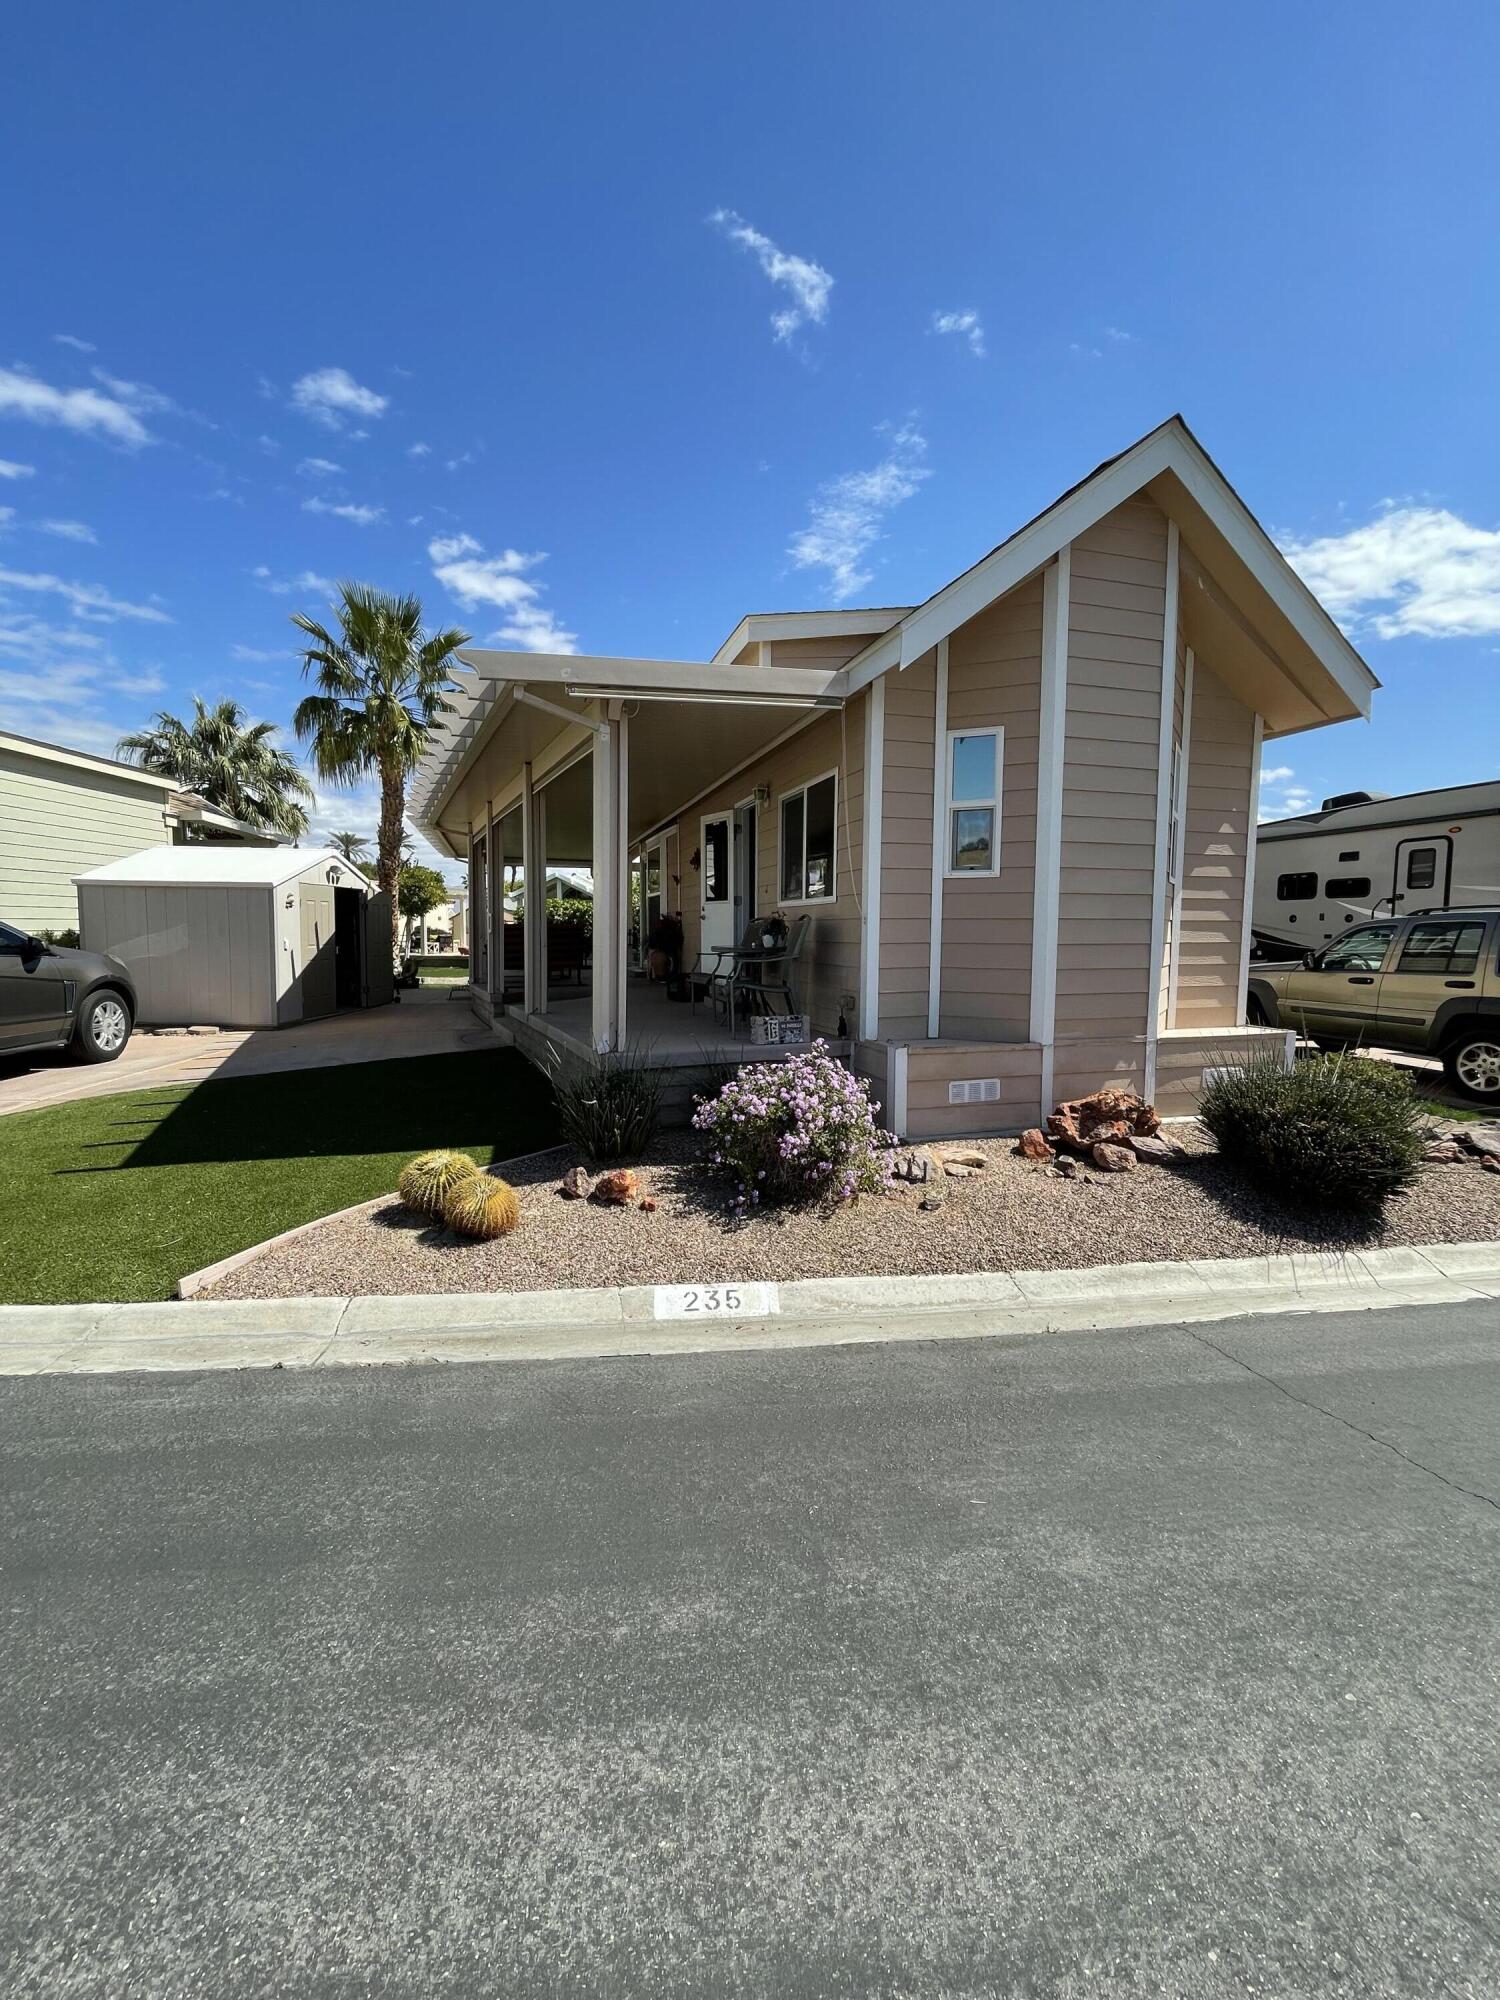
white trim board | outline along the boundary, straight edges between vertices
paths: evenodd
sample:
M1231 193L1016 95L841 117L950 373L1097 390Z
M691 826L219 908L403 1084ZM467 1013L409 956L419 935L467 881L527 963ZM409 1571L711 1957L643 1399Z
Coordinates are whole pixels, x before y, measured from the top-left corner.
M1066 544L1044 574L1042 650L1030 1008L1030 1039L1041 1048L1040 1091L1044 1116L1053 1102L1054 1055L1060 901L1062 812L1065 760L1069 606L1071 593L1071 546Z
M879 1039L880 995L880 916L883 824L885 697L886 683L881 678L868 690L866 710L862 852L863 895L859 1004L860 1038L871 1041Z
M1186 875L1187 813L1190 782L1192 717L1195 663L1194 650L1185 648L1182 728L1178 791L1171 809L1178 829L1177 875L1171 908L1166 1025L1169 1030L1177 1026L1178 993L1182 943L1181 939Z
M1166 919L1166 846L1170 826L1172 733L1174 717L1179 584L1180 534L1176 523L1168 519L1166 571L1159 701L1153 875L1146 1019L1147 1042L1142 1093L1148 1103L1154 1096Z
M929 1039L937 1039L940 1032L943 914L946 835L946 782L949 644L946 636L937 641L934 718L933 809L927 1032Z

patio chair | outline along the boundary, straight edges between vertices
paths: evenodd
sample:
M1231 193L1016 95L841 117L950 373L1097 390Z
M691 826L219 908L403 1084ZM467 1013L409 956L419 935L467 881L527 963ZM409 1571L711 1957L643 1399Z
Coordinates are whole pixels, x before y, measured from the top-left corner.
M732 961L750 951L767 923L766 919L752 918L745 927L739 943L718 947L701 947L686 975L692 1009L695 1013L700 997L713 997L716 982L725 969L725 961Z
M713 982L716 1007L721 1000L731 1029L742 999L748 1011L774 1012L772 1001L779 992L789 1016L801 1012L795 973L811 930L812 917L804 915L793 924L783 948L771 952L761 949L735 953L732 967ZM768 983L766 973L776 973L776 983Z

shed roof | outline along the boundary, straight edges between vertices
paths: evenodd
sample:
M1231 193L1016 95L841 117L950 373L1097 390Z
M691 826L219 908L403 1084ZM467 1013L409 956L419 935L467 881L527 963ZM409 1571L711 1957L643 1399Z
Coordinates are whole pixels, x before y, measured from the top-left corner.
M320 872L334 865L351 885L369 887L368 879L335 849L260 848L213 842L156 845L116 859L74 877L75 884L103 883L121 886L224 887L276 887L309 873Z

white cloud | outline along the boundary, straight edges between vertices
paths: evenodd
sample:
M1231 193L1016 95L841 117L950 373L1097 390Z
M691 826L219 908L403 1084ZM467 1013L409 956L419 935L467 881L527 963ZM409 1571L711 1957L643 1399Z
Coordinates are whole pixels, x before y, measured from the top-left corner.
M361 526L367 526L385 519L384 507L350 502L334 503L317 496L312 496L302 501L302 510L314 514L337 517Z
M33 476L36 468L29 464L0 458L0 479L17 480Z
M97 536L91 527L81 521L66 519L44 519L36 523L40 531L56 538L94 545L97 541Z
M974 309L965 309L956 311L935 311L932 316L932 331L941 334L953 334L965 337L973 355L982 359L986 353L984 330L980 314Z
M59 389L30 374L0 367L0 416L9 415L40 424L56 424L82 435L100 435L132 448L151 441L151 435L136 413L120 401L89 388Z
M138 673L122 675L110 684L118 692L131 695L145 695L163 692L168 684L163 676L157 669L148 669Z
M122 669L99 630L53 623L18 605L0 601L0 726L16 727L21 733L113 756L116 739L138 719L110 719L111 696L159 692L163 683L155 668Z
M156 606L117 599L100 586L82 584L45 573L29 573L0 568L0 593L8 589L61 596L76 616L98 623L108 623L123 619L165 624L173 622L169 615Z
M57 333L52 336L53 341L82 353L92 353L96 351L96 344L69 333Z
M119 378L96 366L91 371L94 378L126 407L138 414L156 414L174 412L178 408L171 397L151 385Z
M1260 796L1258 817L1261 823L1300 815L1312 809L1315 802L1313 796L1304 783L1292 783L1295 773L1293 766L1277 765L1263 768L1260 773Z
M881 535L883 518L890 509L913 496L931 473L924 461L928 443L912 419L897 427L879 426L889 443L885 457L872 468L841 475L822 486L810 504L810 524L794 536L788 552L795 567L827 570L831 597L839 604L871 581L871 572L862 566L864 557Z
M304 477L320 478L333 476L342 472L343 468L331 460L321 457L305 457L298 463L297 471Z
M7 525L16 518L16 508L8 506L0 506L0 526Z
M466 532L434 538L427 547L436 577L464 606L490 605L502 609L505 621L489 638L524 651L575 654L577 634L560 627L551 610L541 604L540 587L526 574L547 559L544 554L507 549L492 557L484 556L481 544Z
M794 304L774 312L771 319L775 341L788 342L795 331L806 323L821 325L826 319L834 280L830 273L813 261L781 250L774 242L732 210L719 207L707 220L731 241L754 254L766 278L789 293Z
M1129 332L1113 325L1109 325L1104 328L1104 337L1111 342L1118 344L1134 344L1135 336Z
M286 650L262 649L234 643L230 649L231 658L238 662L251 663L267 663L286 660L289 656Z
M250 572L261 587L273 595L314 594L330 597L337 593L336 581L306 569L291 578L277 579L266 565L258 565Z
M417 441L407 448L407 455L413 458L424 457L431 454L431 446L424 442Z
M329 429L342 429L351 418L379 418L388 407L389 399L361 385L343 367L326 367L301 376L292 386L291 397L292 405Z
M1274 766L1260 770L1259 782L1262 788L1282 783L1294 776L1293 767L1283 766Z
M1281 549L1323 605L1354 634L1368 633L1383 639L1484 637L1500 634L1500 531L1475 526L1445 508L1395 504L1366 524L1341 534L1306 539L1282 538Z

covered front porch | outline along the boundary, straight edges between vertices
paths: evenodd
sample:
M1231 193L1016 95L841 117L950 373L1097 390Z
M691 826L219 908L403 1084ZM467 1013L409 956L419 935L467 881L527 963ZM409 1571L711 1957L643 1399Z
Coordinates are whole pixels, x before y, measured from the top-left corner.
M665 1066L687 1068L758 1058L777 1051L751 1033L755 1014L806 1012L806 989L793 969L769 969L756 991L731 994L710 984L761 909L758 794L701 820L695 810L712 788L725 786L817 710L841 707L834 673L822 668L716 667L713 692L702 689L701 672L675 663L527 658L522 681L516 655L470 654L460 709L450 725L455 762L482 738L483 801L467 796L472 779L455 788L446 808L468 837L473 917L470 983L481 1011L525 1037L539 1033L594 1061L633 1051ZM594 886L590 929L548 917L544 884L559 869L588 870Z

